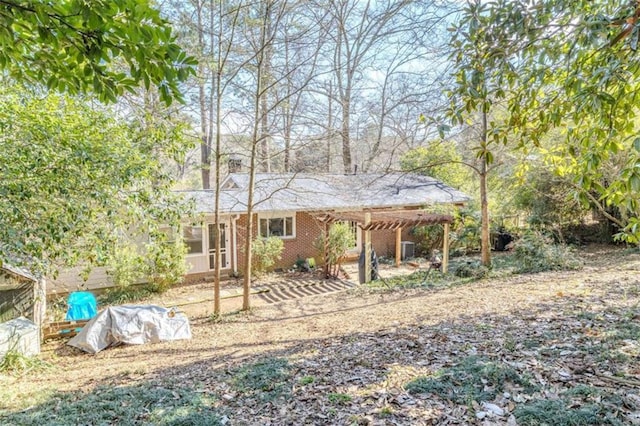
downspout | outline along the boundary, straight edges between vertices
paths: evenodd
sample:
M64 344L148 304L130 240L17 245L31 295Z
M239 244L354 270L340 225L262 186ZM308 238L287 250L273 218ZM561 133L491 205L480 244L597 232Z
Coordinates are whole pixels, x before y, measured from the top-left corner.
M238 266L237 268L238 260L237 234L237 225L236 223L240 216L239 214L236 214L231 217L232 244L233 248L232 261L232 273L234 276L238 276Z

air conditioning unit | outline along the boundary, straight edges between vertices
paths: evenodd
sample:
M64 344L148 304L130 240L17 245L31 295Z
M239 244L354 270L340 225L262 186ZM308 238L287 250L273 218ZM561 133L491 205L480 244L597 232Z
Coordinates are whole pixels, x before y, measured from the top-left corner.
M414 242L406 241L402 241L401 244L401 260L406 260L406 259L415 257L415 244Z

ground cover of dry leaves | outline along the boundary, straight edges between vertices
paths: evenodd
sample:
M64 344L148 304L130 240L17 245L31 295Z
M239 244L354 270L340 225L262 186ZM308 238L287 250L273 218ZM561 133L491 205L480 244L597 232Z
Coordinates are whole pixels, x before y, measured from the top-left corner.
M53 367L20 377L0 377L5 410L0 412L0 422L73 424L64 408L74 403L77 424L146 424L321 425L365 424L384 425L471 424L527 425L640 424L640 253L599 247L582 253L586 266L580 271L549 272L488 279L447 288L377 291L358 289L260 306L247 314L226 315L216 323L203 314L202 306L184 306L187 314L191 313L193 340L138 346L124 346L108 349L92 357L57 342L46 344L43 358ZM96 410L112 410L98 417L87 412L92 403ZM99 403L108 399L117 401L108 407Z

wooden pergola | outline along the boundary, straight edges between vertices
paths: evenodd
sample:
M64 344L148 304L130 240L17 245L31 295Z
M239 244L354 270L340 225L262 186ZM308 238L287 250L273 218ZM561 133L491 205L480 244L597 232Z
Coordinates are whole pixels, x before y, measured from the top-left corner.
M365 254L365 281L370 281L371 273L371 231L386 230L396 230L395 253L396 266L400 266L401 260L401 239L402 229L408 227L438 224L444 224L442 267L443 272L447 272L449 259L449 228L454 216L441 214L429 213L419 210L400 210L396 211L378 210L368 210L359 212L327 212L316 214L315 218L324 224L325 235L328 235L329 228L333 222L348 221L357 223L363 234L363 242ZM328 275L327 242L325 240L325 275Z

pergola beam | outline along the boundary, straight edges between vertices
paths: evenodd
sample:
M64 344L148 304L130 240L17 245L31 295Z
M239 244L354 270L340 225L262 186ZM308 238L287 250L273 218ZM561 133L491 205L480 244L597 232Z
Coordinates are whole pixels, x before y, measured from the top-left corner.
M325 212L314 214L315 219L324 224L326 236L331 223L339 221L356 222L361 230L363 237L365 256L365 280L369 282L371 275L371 231L388 230L396 232L396 266L400 266L401 258L401 241L402 229L408 227L438 224L444 224L443 253L442 266L443 272L447 272L449 257L449 231L450 225L453 221L453 216L442 214L428 213L418 210L406 210L384 211L342 212ZM325 241L325 265L327 261L327 241Z

